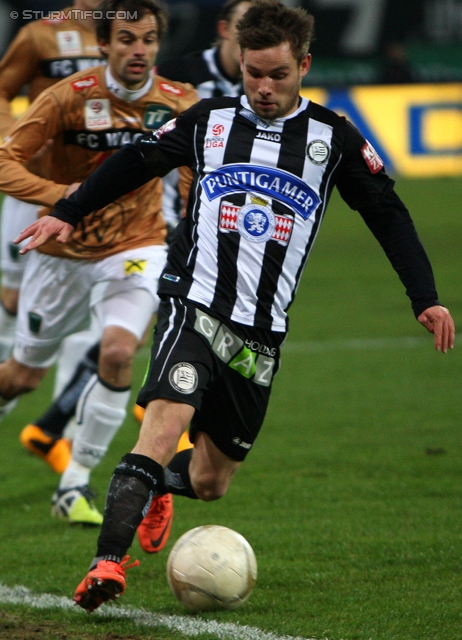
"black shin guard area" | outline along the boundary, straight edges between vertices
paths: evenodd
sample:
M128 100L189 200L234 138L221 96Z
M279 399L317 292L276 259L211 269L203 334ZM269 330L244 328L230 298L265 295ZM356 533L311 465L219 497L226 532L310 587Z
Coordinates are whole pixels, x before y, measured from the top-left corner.
M107 495L104 520L98 542L97 556L114 556L122 558L131 545L137 529L143 518L143 511L150 500L152 496L164 492L158 489L163 485L163 471L161 465L146 457L134 454L127 454L118 465L111 480Z
M189 474L189 465L192 454L192 449L186 449L176 454L170 463L164 471L165 488L167 492L178 495L180 495L194 499L198 498L192 487Z

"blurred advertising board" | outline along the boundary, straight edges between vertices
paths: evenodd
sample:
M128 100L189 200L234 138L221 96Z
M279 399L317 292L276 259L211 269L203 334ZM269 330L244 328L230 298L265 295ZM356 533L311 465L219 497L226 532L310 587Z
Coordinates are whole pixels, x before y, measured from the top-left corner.
M458 83L443 84L426 84L386 86L362 86L338 89L303 88L302 92L304 96L329 108L346 117L353 122L374 147L384 161L388 172L409 177L426 177L462 175L462 84Z

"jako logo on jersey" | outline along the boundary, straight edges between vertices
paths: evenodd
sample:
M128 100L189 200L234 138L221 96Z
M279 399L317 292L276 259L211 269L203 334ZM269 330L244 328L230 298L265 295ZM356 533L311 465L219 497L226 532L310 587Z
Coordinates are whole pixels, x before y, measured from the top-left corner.
M98 85L98 80L96 76L89 76L79 80L71 82L71 85L74 91L79 91L93 87Z
M176 95L178 97L182 97L184 94L183 90L178 87L173 86L170 84L162 82L161 83L160 81L159 86L162 91Z
M366 141L366 144L362 147L361 152L372 174L374 174L380 171L384 167L384 163L374 148L369 141Z
M259 130L256 136L257 139L261 139L268 140L274 142L280 142L281 140L281 136L279 133L260 131Z
M246 192L257 193L271 199L275 199L285 204L306 220L315 212L320 203L320 199L313 189L299 178L290 173L280 169L244 164L229 164L217 169L202 179L201 183L209 200L212 201L232 193Z
M218 136L222 135L225 129L224 125L220 124L217 124L213 126L212 131L213 136Z

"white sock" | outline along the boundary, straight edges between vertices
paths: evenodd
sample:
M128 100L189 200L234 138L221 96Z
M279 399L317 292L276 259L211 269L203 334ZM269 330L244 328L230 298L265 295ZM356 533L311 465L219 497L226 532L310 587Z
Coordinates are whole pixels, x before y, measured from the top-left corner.
M73 375L77 366L88 349L100 340L101 336L101 332L96 321L93 321L89 330L79 332L68 336L63 340L57 362L54 386L53 395L53 400L58 397Z
M126 413L126 407L130 397L130 389L116 390L106 387L95 374L89 380L80 397L77 407L77 419L78 425L73 442L72 451L72 461L61 478L60 488L75 486L70 484L75 476L76 467L71 465L77 463L79 473L83 473L83 469L88 470L87 484L91 469L95 468L104 456L112 440L125 419Z
M59 485L59 490L84 486L88 485L91 471L92 470L79 464L78 462L71 460L61 478Z
M16 315L11 314L5 310L4 306L0 302L0 362L2 362L10 357L14 346L16 323Z

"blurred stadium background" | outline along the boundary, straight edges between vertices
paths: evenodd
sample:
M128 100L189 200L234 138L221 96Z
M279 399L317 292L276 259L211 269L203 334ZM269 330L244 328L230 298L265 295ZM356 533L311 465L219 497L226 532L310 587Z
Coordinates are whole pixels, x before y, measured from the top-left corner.
M396 175L422 177L458 175L462 173L462 0L414 0L410 3L399 0L284 0L288 5L305 7L316 17L316 37L312 47L314 59L311 71L305 79L306 91L311 98L345 115L354 122L382 156L388 171ZM166 0L170 16L170 31L160 51L159 60L175 57L189 51L207 48L215 37L215 24L223 0ZM72 3L61 0L0 0L0 54L4 52L17 30L29 20L45 16L50 11L62 9ZM12 20L10 12L17 12L18 18ZM18 102L18 110L25 106Z

